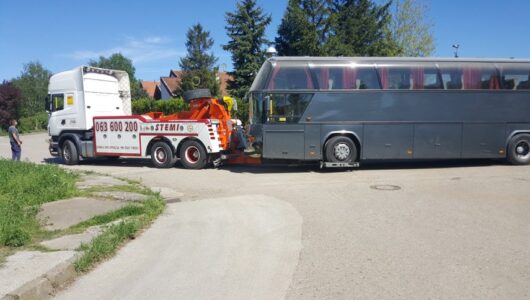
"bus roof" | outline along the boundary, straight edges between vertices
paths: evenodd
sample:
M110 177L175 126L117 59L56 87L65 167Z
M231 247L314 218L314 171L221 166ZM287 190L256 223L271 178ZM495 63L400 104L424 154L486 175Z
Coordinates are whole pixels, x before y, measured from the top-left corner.
M325 57L303 56L297 57L275 57L267 59L271 62L309 62L313 61L328 62L342 62L346 61L355 62L428 62L452 62L456 63L477 62L502 63L530 63L530 59L492 58L448 58L426 57Z

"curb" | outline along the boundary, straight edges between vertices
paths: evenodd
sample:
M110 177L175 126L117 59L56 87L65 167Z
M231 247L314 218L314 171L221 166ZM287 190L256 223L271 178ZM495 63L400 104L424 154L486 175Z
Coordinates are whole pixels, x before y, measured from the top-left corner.
M74 257L57 265L44 274L26 283L22 286L13 291L8 293L3 297L0 300L32 300L49 299L54 296L54 293L77 277L74 264L79 255L75 255Z

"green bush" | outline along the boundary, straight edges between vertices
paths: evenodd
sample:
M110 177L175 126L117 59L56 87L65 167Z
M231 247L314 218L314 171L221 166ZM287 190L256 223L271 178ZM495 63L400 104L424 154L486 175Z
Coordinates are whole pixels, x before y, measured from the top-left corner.
M172 99L168 100L153 100L149 98L143 98L145 99L132 100L132 108L133 114L144 114L150 112L161 112L167 115L172 114L178 112L185 111L189 109L189 105L181 98Z
M41 204L48 202L66 198L76 194L75 181L77 176L57 166L49 165L38 165L26 162L16 162L5 160L0 160L0 178L2 178L2 183L0 186L0 246L6 246L17 247L25 245L30 241L32 234L38 232L39 226L35 218Z
M32 116L20 118L19 123L19 129L20 131L25 133L35 131L45 130L47 129L48 121L48 113L46 112L41 112Z

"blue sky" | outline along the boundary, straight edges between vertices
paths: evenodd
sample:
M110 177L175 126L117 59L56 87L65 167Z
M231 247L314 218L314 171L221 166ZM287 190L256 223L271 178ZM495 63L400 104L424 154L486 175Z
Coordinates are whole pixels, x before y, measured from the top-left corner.
M219 47L228 40L225 31L225 11L234 11L236 0L159 1L93 0L0 0L0 79L10 79L19 75L24 63L37 60L54 73L73 68L101 55L107 56L114 52L120 52L133 59L137 72L137 77L146 80L154 80L167 75L172 68L178 68L179 58L185 54L185 32L193 23L201 22L215 40L214 52L218 57L222 68L231 69L230 55ZM438 0L434 1L424 0L430 8L429 17L433 22L436 44L436 56L448 57L453 55L452 43L461 43L460 55L464 57L503 57L530 58L530 41L528 30L530 26L530 0ZM288 0L262 0L258 3L274 18L268 32L269 39L273 40Z

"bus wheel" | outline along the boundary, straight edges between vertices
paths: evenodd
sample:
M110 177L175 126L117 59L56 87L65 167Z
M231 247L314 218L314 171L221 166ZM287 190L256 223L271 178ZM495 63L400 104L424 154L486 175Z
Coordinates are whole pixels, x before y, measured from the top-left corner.
M158 168L169 168L173 166L176 162L176 158L170 146L165 142L156 142L151 149L151 159L154 166Z
M511 140L508 147L508 161L515 165L526 165L530 164L530 134L522 134L514 137Z
M326 144L325 149L325 153L326 161L331 162L340 162L345 163L354 162L357 158L357 148L354 143L350 138L342 136L335 136L329 140Z
M66 165L77 165L79 162L79 155L76 147L74 143L70 140L67 140L63 142L61 149L61 156L63 160Z
M192 140L187 140L182 146L180 150L180 157L182 165L187 169L202 169L207 165L208 159L206 151L203 146L199 142Z

